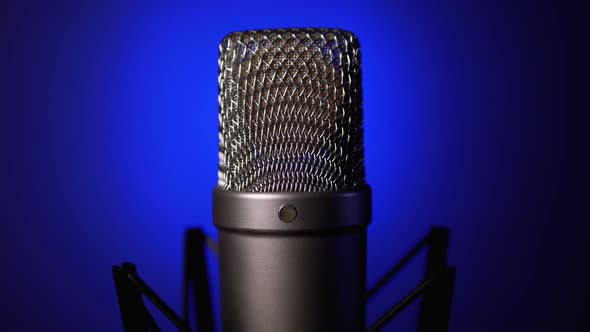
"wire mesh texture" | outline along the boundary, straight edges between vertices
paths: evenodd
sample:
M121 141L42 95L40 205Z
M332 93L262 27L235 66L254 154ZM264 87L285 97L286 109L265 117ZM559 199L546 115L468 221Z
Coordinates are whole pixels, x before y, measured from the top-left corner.
M352 191L365 185L361 75L360 46L357 38L353 33L339 29L311 28L296 28L235 32L226 36L220 44L219 67L219 159L218 186L226 190L252 192L297 192Z

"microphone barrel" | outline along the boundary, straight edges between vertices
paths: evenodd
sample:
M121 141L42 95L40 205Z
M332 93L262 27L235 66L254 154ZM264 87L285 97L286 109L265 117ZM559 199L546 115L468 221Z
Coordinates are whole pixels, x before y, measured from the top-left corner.
M218 188L214 190L214 221L219 230L219 249L220 259L222 322L223 332L308 332L345 331L360 332L365 330L366 276L366 228L370 220L371 193L368 186L356 192L286 192L262 193L229 191Z

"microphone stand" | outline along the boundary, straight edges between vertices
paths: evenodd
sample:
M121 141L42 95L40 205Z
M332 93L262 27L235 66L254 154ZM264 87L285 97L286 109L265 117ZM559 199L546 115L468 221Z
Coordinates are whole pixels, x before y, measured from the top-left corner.
M161 331L157 324L143 303L142 295L152 302L181 332L192 332L189 323L190 295L192 286L196 317L195 331L202 332L214 332L214 321L209 286L205 248L207 247L216 255L218 250L214 240L206 236L200 228L188 230L185 235L184 243L185 247L184 259L183 306L183 319L178 315L137 275L136 265L129 263L124 263L120 266L113 266L113 275L124 328L125 332L157 332Z
M196 319L195 324L195 331L202 332L214 332L214 322L206 260L206 246L217 256L218 252L217 245L213 239L206 236L200 228L188 229L185 235L184 276L183 299L183 316L185 321L189 323L190 294L192 286L193 295L194 311Z
M196 313L195 332L215 332L206 261L206 246L216 255L218 250L214 241L205 235L200 228L187 230L185 237L183 304L183 318L177 315L138 275L135 265L130 263L124 263L120 266L113 266L113 275L125 332L157 332L161 331L157 324L143 303L142 295L149 300L182 332L192 332L189 323L190 291L192 286ZM403 298L389 309L374 323L368 328L367 332L378 332L409 305L422 296L418 320L418 332L448 332L455 278L456 268L448 266L447 259L449 239L449 229L440 227L435 227L376 283L367 293L367 301L373 297L423 249L427 246L426 270L423 280Z
M386 324L422 295L423 296L418 319L418 332L448 332L451 309L455 280L456 268L448 266L447 259L449 239L449 229L435 226L431 231L379 280L367 293L367 300L371 299L423 249L428 246L425 276L421 283L412 290L403 298L380 317L367 331L372 332L380 331Z
M161 330L145 306L142 295L149 299L181 332L192 332L187 323L180 318L142 279L138 276L135 265L130 263L124 263L120 266L113 266L113 275L123 323L125 331L144 332L160 332Z

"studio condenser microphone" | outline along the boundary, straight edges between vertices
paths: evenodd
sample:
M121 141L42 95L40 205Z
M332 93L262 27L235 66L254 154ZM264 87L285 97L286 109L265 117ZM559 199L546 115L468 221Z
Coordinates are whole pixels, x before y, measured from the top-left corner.
M371 192L365 181L360 51L358 38L348 31L333 29L275 29L231 33L224 38L220 46L219 69L219 182L214 192L214 222L219 230L222 322L224 332L290 332L363 331L365 327L366 271L366 229L371 217Z

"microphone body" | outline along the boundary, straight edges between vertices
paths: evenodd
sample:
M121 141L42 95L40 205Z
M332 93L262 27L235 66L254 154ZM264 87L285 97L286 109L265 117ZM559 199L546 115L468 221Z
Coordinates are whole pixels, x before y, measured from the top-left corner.
M367 187L361 191L346 193L240 193L227 191L217 188L214 192L214 219L219 231L222 318L223 332L249 332L280 331L284 332L317 331L365 331L366 272L366 227L370 219L370 191ZM286 207L295 209L297 216L291 221L279 212Z
M227 35L221 42L219 64L219 180L213 195L214 223L219 231L222 321L223 332L362 332L365 328L366 274L366 229L371 217L371 190L365 182L360 59L359 43L355 35L344 30L320 29L281 29L238 32Z

